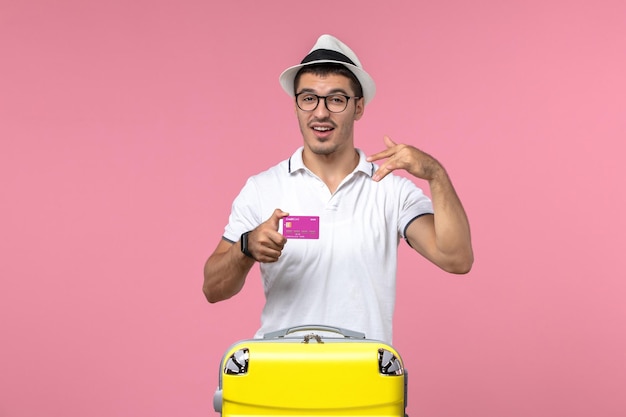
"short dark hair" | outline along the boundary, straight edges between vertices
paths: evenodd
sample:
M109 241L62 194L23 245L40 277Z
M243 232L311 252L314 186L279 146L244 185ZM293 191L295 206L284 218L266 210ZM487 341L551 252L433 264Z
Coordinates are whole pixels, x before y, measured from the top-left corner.
M304 74L309 73L320 76L325 76L330 74L337 75L341 75L350 79L351 86L354 91L355 96L359 97L363 97L362 87L359 81L352 71L350 71L345 65L334 63L320 63L316 64L307 65L301 68L296 75L294 81L294 94L297 94L297 88L301 75Z

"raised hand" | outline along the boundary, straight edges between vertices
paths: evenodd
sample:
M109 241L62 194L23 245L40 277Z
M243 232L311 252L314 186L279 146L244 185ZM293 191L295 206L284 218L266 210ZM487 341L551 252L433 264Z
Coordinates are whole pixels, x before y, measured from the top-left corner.
M384 136L384 142L386 149L368 157L367 160L371 162L387 159L382 162L372 178L375 181L380 181L391 172L400 169L404 170L416 177L429 181L433 179L443 172L443 168L436 159L424 152L410 145L394 143L389 136Z

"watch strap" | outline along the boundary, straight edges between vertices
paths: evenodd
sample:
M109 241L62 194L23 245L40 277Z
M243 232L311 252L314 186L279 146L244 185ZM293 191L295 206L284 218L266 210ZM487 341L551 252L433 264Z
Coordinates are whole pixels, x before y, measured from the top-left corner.
M242 234L240 239L241 247L241 252L248 257L253 258L252 254L249 252L248 241L248 236L250 232L251 231L249 231Z

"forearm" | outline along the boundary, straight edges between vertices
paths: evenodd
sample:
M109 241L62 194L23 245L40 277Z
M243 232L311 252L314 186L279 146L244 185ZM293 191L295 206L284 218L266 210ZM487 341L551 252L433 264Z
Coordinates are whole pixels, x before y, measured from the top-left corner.
M244 255L239 248L239 243L232 244L225 241L221 241L216 251L209 258L205 264L204 269L204 276L203 291L208 301L213 303L228 299L237 294L242 288L245 282L247 275L254 264L254 260Z
M465 273L470 270L473 262L473 255L469 223L466 213L449 177L443 167L436 174L429 182L434 213L435 244L446 269L452 272Z

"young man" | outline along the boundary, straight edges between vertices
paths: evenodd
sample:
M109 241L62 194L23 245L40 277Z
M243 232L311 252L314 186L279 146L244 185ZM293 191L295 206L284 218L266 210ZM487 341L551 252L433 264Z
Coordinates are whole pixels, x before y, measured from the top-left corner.
M267 332L300 325L317 324L340 327L365 333L366 337L391 343L398 247L401 237L420 254L446 271L453 273L468 273L473 262L469 225L462 205L444 168L434 158L410 145L397 144L388 137L384 138L385 150L368 157L354 145L354 125L364 114L365 106L375 94L375 84L350 48L331 35L323 35L300 64L285 70L280 77L281 86L295 99L295 109L304 144L287 160L249 179L234 202L224 235L205 265L203 290L209 302L213 303L230 298L240 291L252 266L259 261L266 299L257 338ZM395 170L403 170L429 182L432 201L409 179L391 174Z

